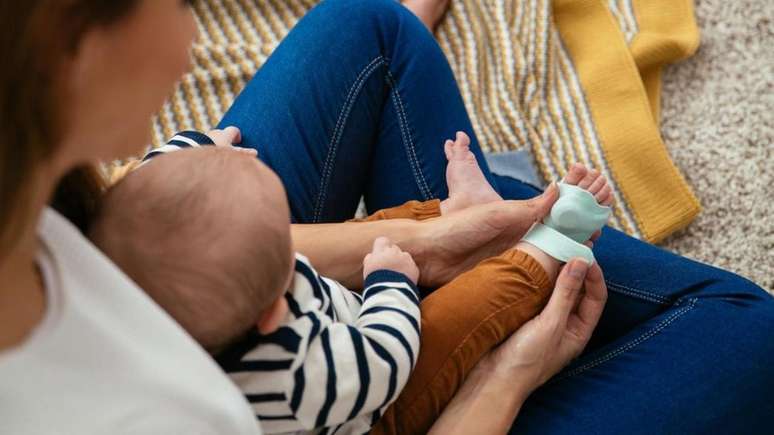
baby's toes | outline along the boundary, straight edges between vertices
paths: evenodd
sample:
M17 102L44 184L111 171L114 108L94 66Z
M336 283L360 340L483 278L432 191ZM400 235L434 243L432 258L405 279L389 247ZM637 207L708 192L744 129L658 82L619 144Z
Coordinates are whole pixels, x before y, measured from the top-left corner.
M588 190L589 186L598 178L600 174L598 170L593 169L588 171L584 177L577 183L578 187Z
M447 139L444 144L444 150L447 160L452 160L454 157L454 142L451 140Z
M592 182L590 186L588 186L587 191L591 193L592 195L596 195L606 184L606 179L605 177L600 175Z
M469 152L469 146L470 142L468 137L464 133L458 132L456 138L453 143L454 154L454 158L458 160L464 160Z
M614 198L612 194L612 189L609 185L605 184L603 188L598 192L594 195L598 203L605 206L611 206Z
M458 147L462 149L467 150L469 149L470 142L470 138L469 137L466 133L462 131L458 131L456 134L456 138L455 142Z
M576 163L571 166L571 167L564 179L565 183L573 185L577 185L585 176L588 170L582 164Z

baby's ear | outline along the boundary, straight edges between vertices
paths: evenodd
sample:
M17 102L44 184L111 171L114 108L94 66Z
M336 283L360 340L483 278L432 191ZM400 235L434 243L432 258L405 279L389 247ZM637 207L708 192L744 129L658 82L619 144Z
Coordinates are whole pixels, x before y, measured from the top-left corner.
M265 309L261 315L256 326L259 332L263 335L267 335L273 333L281 326L282 322L286 316L288 309L287 303L284 294L276 299L274 303Z

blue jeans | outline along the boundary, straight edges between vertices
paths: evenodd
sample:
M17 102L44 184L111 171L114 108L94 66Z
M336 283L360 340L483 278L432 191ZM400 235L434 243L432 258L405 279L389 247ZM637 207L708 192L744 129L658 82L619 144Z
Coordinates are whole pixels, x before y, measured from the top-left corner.
M446 197L444 141L460 129L471 134L472 148L491 184L507 199L523 199L537 195L538 189L514 179L489 173L449 65L431 34L413 15L393 0L326 0L300 21L243 91L219 126L237 125L242 131L243 146L254 148L285 183L294 223L338 222L351 218L362 195L370 212L409 201ZM774 299L750 281L733 274L670 253L606 227L594 250L608 282L609 300L591 343L583 354L529 398L513 426L516 433L762 433L774 423Z

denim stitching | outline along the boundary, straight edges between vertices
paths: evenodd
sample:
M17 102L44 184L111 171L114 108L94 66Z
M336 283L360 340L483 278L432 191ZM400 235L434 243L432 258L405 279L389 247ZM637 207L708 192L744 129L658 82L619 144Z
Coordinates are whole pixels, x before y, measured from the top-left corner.
M619 292L627 295L641 298L651 302L654 302L667 305L673 302L670 299L664 296L658 294L643 290L630 287L620 284L611 281L605 280L608 286L615 287L614 291L615 290Z
M644 291L642 291L625 286L606 280L609 289L615 292L652 302L664 305L670 305L671 301L663 296Z
M698 299L692 298L688 305L672 314L672 315L660 323L656 328L649 331L632 341L607 354L603 355L592 361L555 378L549 383L551 383L577 375L610 360L642 343L646 340L654 336L676 320L678 318L694 308Z
M408 125L408 119L399 93L394 78L388 68L387 75L392 91L395 100L399 123L404 144L408 153L409 160L414 174L415 180L421 192L424 196L424 200L428 200L434 197L421 170L415 147Z
M348 118L356 99L365 82L376 69L385 63L384 57L380 55L374 59L361 71L348 93L343 107L336 124L328 151L323 169L323 174L319 191L315 206L313 219L314 223L319 221L326 195L327 187L331 176L339 142L343 133L343 128Z

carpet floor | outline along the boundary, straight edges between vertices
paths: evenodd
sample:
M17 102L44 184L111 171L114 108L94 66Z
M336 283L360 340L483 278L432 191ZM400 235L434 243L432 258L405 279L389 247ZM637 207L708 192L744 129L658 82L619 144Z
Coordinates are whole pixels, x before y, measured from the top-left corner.
M774 0L696 0L696 15L702 34L700 49L693 57L666 70L664 76L662 108L662 133L671 155L702 203L703 211L689 227L662 243L667 248L685 256L730 270L748 278L774 294L774 48Z

